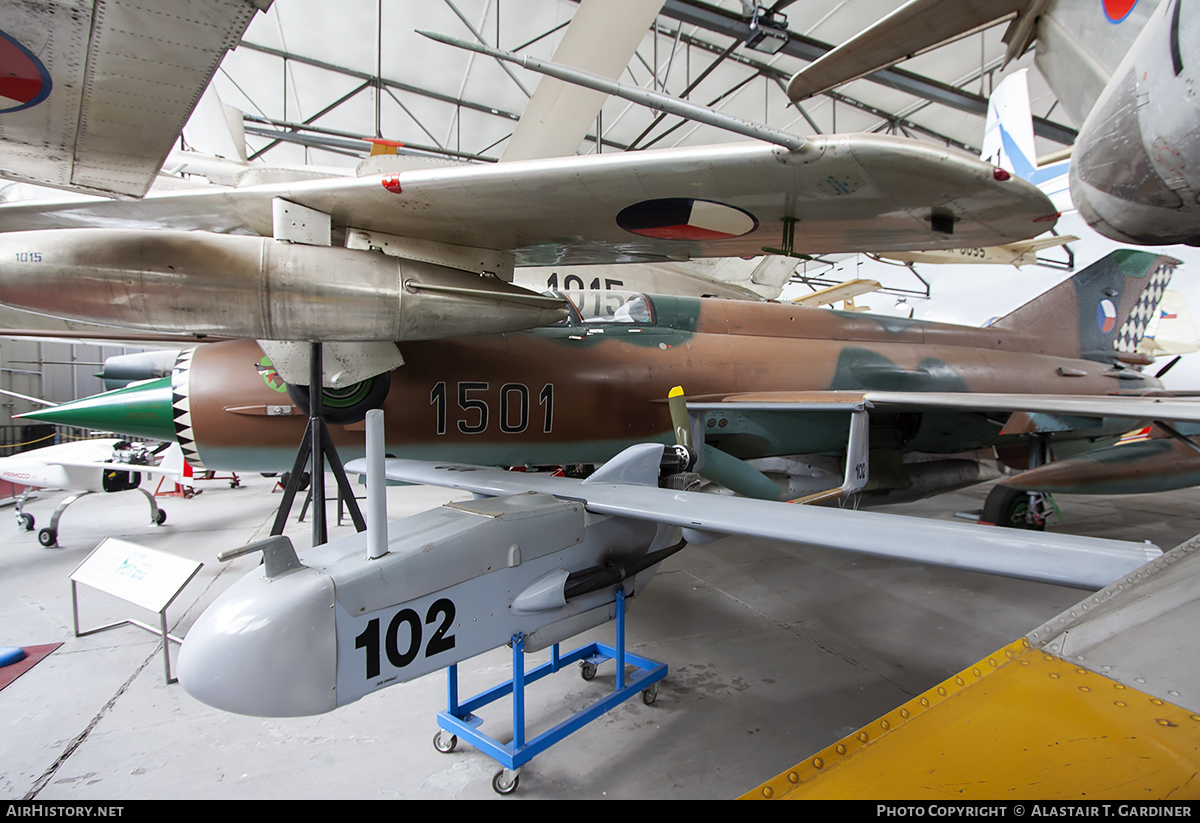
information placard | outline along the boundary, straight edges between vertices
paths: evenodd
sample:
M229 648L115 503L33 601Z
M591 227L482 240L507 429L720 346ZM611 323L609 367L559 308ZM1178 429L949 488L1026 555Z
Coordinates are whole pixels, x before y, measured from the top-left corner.
M105 538L69 577L73 581L107 593L154 612L162 612L204 564L116 538Z
M124 625L133 625L160 635L163 642L164 672L167 683L175 682L170 669L169 642L182 642L167 632L166 609L203 566L202 563L115 538L105 538L70 575L75 634L80 637ZM160 623L157 628L133 619L121 621L81 631L79 621L78 584L87 586L158 614Z

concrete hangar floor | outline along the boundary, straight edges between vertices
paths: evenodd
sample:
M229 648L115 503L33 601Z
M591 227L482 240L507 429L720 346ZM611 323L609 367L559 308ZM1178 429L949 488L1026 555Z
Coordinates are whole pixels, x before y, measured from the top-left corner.
M776 544L732 538L689 548L667 561L644 596L633 602L628 618L629 650L670 665L656 702L628 701L526 765L513 799L680 799L737 797L1060 614L1087 595L1078 590L816 550L797 552ZM170 516L163 527L151 526L142 495L92 496L77 503L61 520L58 549L41 548L35 535L10 524L0 545L0 646L62 645L0 692L5 744L0 747L0 797L12 800L263 799L332 798L495 799L490 780L498 768L490 758L462 743L449 755L433 750L436 713L446 706L446 677L440 673L381 691L324 716L266 720L223 713L195 701L178 684L167 685L158 637L130 626L76 638L73 629L70 573L104 537L115 536L205 563L167 612L171 632L182 637L206 605L258 562L255 556L220 564L215 554L268 534L279 497L272 479L249 475L234 489L224 480L196 482L201 493L189 499L161 499ZM1154 542L1165 550L1197 534L1196 490L1144 496L1060 499L1066 531ZM611 662L589 683L567 670L530 686L527 696L528 727L539 732L613 688ZM462 694L472 694L508 678L511 652L503 647L459 665ZM84 628L130 617L156 621L127 604L81 586L80 623ZM890 510L940 518L981 506L988 486ZM440 488L389 488L389 513L394 519L456 498ZM503 740L511 711L505 701L483 713L488 734ZM63 495L47 494L26 508L44 521ZM309 540L309 523L297 523L295 510L287 530L301 552ZM611 624L564 644L563 652L592 639L613 642ZM331 505L331 540L352 530L334 526Z

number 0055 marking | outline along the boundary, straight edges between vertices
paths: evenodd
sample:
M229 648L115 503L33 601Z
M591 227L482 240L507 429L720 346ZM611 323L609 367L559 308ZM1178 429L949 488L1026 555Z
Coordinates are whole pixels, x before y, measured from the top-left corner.
M395 668L404 668L415 660L420 651L422 636L422 623L417 613L408 607L398 611L391 619L384 634L383 650L390 665ZM427 611L424 622L427 626L436 622L440 613L441 619L426 645L424 654L426 658L453 649L455 645L455 637L447 632L451 628L455 615L455 606L451 600L443 598L434 602ZM370 680L379 676L381 671L380 640L380 618L373 618L368 623L364 631L355 638L355 649L365 649L366 678Z

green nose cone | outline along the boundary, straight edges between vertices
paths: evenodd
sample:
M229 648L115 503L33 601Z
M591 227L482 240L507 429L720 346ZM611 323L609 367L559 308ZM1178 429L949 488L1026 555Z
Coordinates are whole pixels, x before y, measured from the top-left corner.
M17 418L116 433L129 437L174 442L176 438L172 402L171 378L163 377L48 408L16 415Z

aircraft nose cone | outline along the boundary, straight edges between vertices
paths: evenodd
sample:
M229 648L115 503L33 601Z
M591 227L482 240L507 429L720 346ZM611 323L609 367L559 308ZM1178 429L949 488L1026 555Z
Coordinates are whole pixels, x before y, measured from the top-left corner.
M172 442L176 440L175 411L170 377L163 377L43 409L39 409L17 416L27 419L56 424L120 433L127 436Z
M266 717L304 716L327 712L336 707L336 643L333 584L329 577L306 567L269 580L257 568L232 586L206 610L188 632L179 651L177 668L179 681L190 695L212 707L239 714Z

